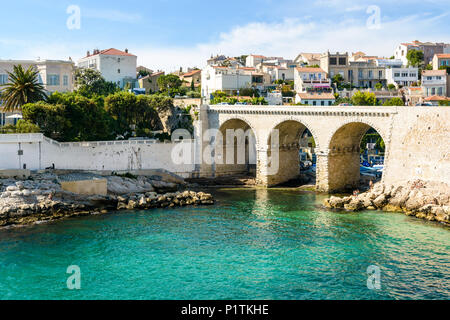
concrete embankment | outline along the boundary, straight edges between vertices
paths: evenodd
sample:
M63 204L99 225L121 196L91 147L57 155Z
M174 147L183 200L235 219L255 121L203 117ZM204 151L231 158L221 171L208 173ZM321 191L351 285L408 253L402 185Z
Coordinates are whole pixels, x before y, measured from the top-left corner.
M117 210L129 210L174 207L192 205L210 205L215 203L211 194L186 190L186 185L182 178L172 175L166 172L154 173L148 176L134 176L130 174L122 176L103 176L94 174L75 172L68 173L64 172L57 174L53 172L45 172L38 174L32 174L26 179L19 180L16 178L0 179L0 226L13 226L24 225L59 219L67 217L106 213ZM96 182L102 180L107 182L107 194L82 194L64 190L61 185L67 185L68 181L79 181L83 183Z
M348 211L353 212L363 210L381 210L391 212L402 212L409 216L413 216L430 221L436 221L450 226L450 186L442 182L429 182L418 180L390 185L385 185L381 183L375 184L372 189L364 193L358 195L343 197L332 197L324 201L324 205L328 208Z

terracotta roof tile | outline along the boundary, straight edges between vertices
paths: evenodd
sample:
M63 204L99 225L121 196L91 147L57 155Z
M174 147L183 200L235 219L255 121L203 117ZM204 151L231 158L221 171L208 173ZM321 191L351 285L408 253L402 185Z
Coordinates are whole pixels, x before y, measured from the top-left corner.
M95 56L99 54L106 55L124 56L135 56L135 55L122 51L119 50L114 48L109 48L111 49L102 50L95 54L92 54L86 57L90 57Z

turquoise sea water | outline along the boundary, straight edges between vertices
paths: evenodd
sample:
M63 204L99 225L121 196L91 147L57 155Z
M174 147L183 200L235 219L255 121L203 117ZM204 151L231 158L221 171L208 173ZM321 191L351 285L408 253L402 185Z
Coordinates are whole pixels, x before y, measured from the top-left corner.
M17 229L0 230L0 298L5 299L450 299L450 228L394 213L365 212L354 214L337 213L324 210L320 206L323 196L283 190L227 190L214 192L219 203L213 207L195 207L119 213L66 220ZM67 267L75 264L81 269L81 290L67 290ZM380 290L369 290L367 286L367 269L371 264L380 267Z

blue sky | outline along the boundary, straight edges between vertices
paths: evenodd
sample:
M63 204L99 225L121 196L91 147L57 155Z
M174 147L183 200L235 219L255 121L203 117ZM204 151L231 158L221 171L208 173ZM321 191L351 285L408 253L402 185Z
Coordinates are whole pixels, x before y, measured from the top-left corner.
M55 1L17 0L13 1L2 1L2 18L0 22L0 59L66 59L70 56L76 61L89 50L114 47L122 50L126 48L138 56L138 63L153 69L175 70L181 66L203 66L210 55L220 53L232 56L250 53L294 58L299 52L346 51L350 52L363 51L370 55L391 56L397 43L415 40L450 42L450 10L447 0L405 0L389 1L319 0L311 1L289 0L249 0L245 1L231 0L226 1L204 0L147 0L141 1L89 0L63 0ZM81 29L69 30L66 25L69 15L65 12L70 5L77 5L81 11ZM380 11L380 23L375 25L370 23L375 12L373 6Z

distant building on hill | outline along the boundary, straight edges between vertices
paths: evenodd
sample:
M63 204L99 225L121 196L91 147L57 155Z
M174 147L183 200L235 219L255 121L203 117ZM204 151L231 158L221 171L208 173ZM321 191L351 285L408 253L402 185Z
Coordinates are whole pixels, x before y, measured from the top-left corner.
M102 50L95 49L92 54L88 51L86 56L78 61L78 68L88 68L98 70L106 80L117 84L120 88L124 88L129 82L132 88L136 87L137 56L134 55L128 52L128 49L121 51L117 49L111 48L110 49Z

